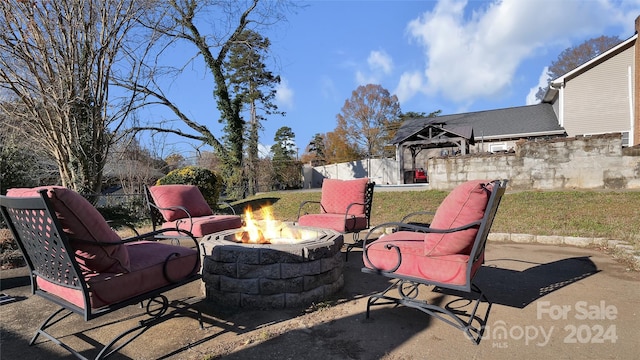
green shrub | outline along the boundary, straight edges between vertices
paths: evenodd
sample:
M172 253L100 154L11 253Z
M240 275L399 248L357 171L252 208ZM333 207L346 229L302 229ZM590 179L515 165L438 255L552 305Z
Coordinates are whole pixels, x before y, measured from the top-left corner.
M188 166L183 168L177 169L170 172L165 176L159 179L156 184L158 185L179 184L193 185L197 186L212 209L217 209L217 205L222 185L221 179L214 173L208 169L195 166Z

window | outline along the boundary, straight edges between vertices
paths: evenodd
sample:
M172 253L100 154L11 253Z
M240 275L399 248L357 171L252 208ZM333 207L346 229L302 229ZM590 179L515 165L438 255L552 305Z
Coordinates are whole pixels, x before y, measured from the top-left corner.
M507 145L504 143L497 143L495 144L490 144L489 147L489 151L493 153L498 152L505 152L509 149L507 149Z
M622 132L622 146L624 147L628 147L630 144L630 133L628 132Z

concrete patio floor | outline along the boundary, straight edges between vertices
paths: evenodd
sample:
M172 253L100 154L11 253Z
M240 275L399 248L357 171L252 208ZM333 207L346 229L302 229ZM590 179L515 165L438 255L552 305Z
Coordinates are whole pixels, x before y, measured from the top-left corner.
M479 345L475 345L458 330L417 310L385 306L373 308L370 320L364 318L367 296L386 287L387 278L361 273L362 260L355 249L345 266L345 287L328 301L308 308L264 311L237 311L215 308L203 300L200 284L195 283L167 294L170 300L182 300L194 303L203 312L205 329L200 331L197 321L187 317L176 317L155 325L110 358L115 359L382 359L525 359L538 358L563 359L637 359L640 352L640 273L631 271L608 255L593 249L551 245L489 242L484 266L475 279L492 303L484 336ZM66 350L41 337L34 346L27 346L36 328L57 306L31 294L25 268L0 271L0 292L16 299L0 306L0 358L5 359L73 359ZM76 315L65 319L51 332L90 358L98 355L93 346L108 342L111 338L143 318L143 311L136 305L86 323ZM427 296L438 303L461 307L465 303L446 293L428 292Z

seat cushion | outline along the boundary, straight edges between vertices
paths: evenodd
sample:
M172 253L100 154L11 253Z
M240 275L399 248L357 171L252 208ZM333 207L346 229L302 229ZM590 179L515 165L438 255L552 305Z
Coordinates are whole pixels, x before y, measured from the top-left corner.
M242 227L242 217L235 215L210 215L208 216L204 216L192 218L193 226L191 226L189 219L179 219L174 221L162 223L162 229L173 229L177 228L189 231L196 237L201 237L221 231L238 228ZM171 235L184 236L184 233L172 232L167 232L162 235Z
M149 187L149 191L155 204L160 208L167 208L179 206L186 208L189 213L192 217L196 217L212 215L213 213L197 186L191 185L160 185ZM184 218L188 216L183 210L175 210L165 209L160 211L166 221L173 221Z
M401 275L414 277L431 282L435 282L444 284L465 285L468 280L467 275L467 267L470 256L461 254L429 256L424 255L424 234L407 231L402 231L386 235L367 245L364 261L364 267L385 270L391 270L396 266L399 260L396 250L385 248L390 244L396 246L400 249L402 259L401 266L393 273ZM472 278L483 262L483 254L473 265L470 274Z
M155 242L143 241L124 245L128 251L131 262L131 271L127 273L116 273L86 274L85 279L89 285L91 307L95 309L108 305L123 301L170 284L174 281L179 281L199 271L199 258L196 250L185 247L166 244ZM64 299L84 309L83 292L52 283L37 276L37 283L39 288ZM167 277L164 276L164 265L168 258L166 269Z
M463 183L452 190L442 202L434 215L430 227L436 229L449 229L462 226L482 219L491 193L492 184L488 181L476 180ZM447 234L429 233L425 236L424 249L426 255L436 255L469 254L478 231L478 226L468 229Z
M349 205L353 203L364 204L365 200L366 187L369 180L368 178L362 178L351 180L324 179L322 184L321 205L327 213L345 213ZM349 210L349 214L359 215L364 214L364 205L354 205Z
M354 216L348 216L345 220L345 213L340 214L324 213L322 214L309 214L301 216L298 220L298 224L302 226L306 226L323 228L335 230L335 231L345 233L359 231L366 229L368 224L366 217L364 215Z
M126 248L120 243L121 239L111 228L93 205L78 193L64 187L56 186L45 186L33 188L16 188L7 190L7 197L40 197L39 191L45 190L64 232L68 237L75 252L75 257L80 267L83 272L124 272L129 271L130 259ZM103 246L93 245L84 241L115 243L117 244L112 246Z

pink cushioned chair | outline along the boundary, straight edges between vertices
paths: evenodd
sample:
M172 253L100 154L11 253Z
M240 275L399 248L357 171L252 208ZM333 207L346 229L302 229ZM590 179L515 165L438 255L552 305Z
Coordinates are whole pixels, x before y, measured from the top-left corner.
M341 233L353 233L354 243L347 245L347 257L350 250L358 243L360 231L368 229L370 225L370 217L375 183L366 178L350 180L324 179L322 186L321 201L303 201L299 208L297 221L298 225L331 229ZM302 212L314 208L315 213ZM315 208L308 204L316 204Z
M215 215L196 185L159 185L157 186L146 187L146 195L148 208L154 229L159 228L166 229L185 230L199 238L217 232L232 229L239 228L243 225L241 216L236 215L232 206L226 203L234 215ZM179 231L162 233L163 237L180 237Z
M479 343L486 320L476 318L476 312L481 301L488 301L482 292L473 282L473 278L484 261L484 252L488 234L506 188L507 179L493 181L469 181L458 186L443 200L434 215L430 225L422 225L406 222L413 215L405 216L402 222L381 224L373 228L364 239L363 272L385 276L396 280L388 288L370 297L367 303L366 317L370 316L370 307L376 305L391 304L402 305L418 309L464 331L475 343ZM420 285L431 285L436 288L460 291L475 296L473 308L468 314L457 308L453 310L446 306L442 307L417 298ZM383 229L394 226L398 231L380 237L374 241L369 237L378 229ZM479 321L481 326L475 326L473 321Z
M77 193L57 185L35 188L9 189L6 196L0 196L0 210L25 259L30 271L32 292L62 307L45 320L29 344L33 345L40 334L69 351L77 357L84 359L82 355L48 333L47 329L73 313L79 314L88 321L130 305L145 302L161 305L151 311L148 304L146 310L151 319L141 321L139 325L118 335L103 347L96 358L107 357L133 340L136 335L108 352L117 341L134 332L142 333L154 324L167 318L174 312L165 313L170 307L175 308L162 293L199 279L200 255L197 240L186 231L180 231L193 241L192 247L175 246L155 241L143 241L168 230L161 230L123 240L115 233L97 210L85 199ZM196 312L202 329L202 320L199 311L191 310ZM180 310L188 310L182 303Z

